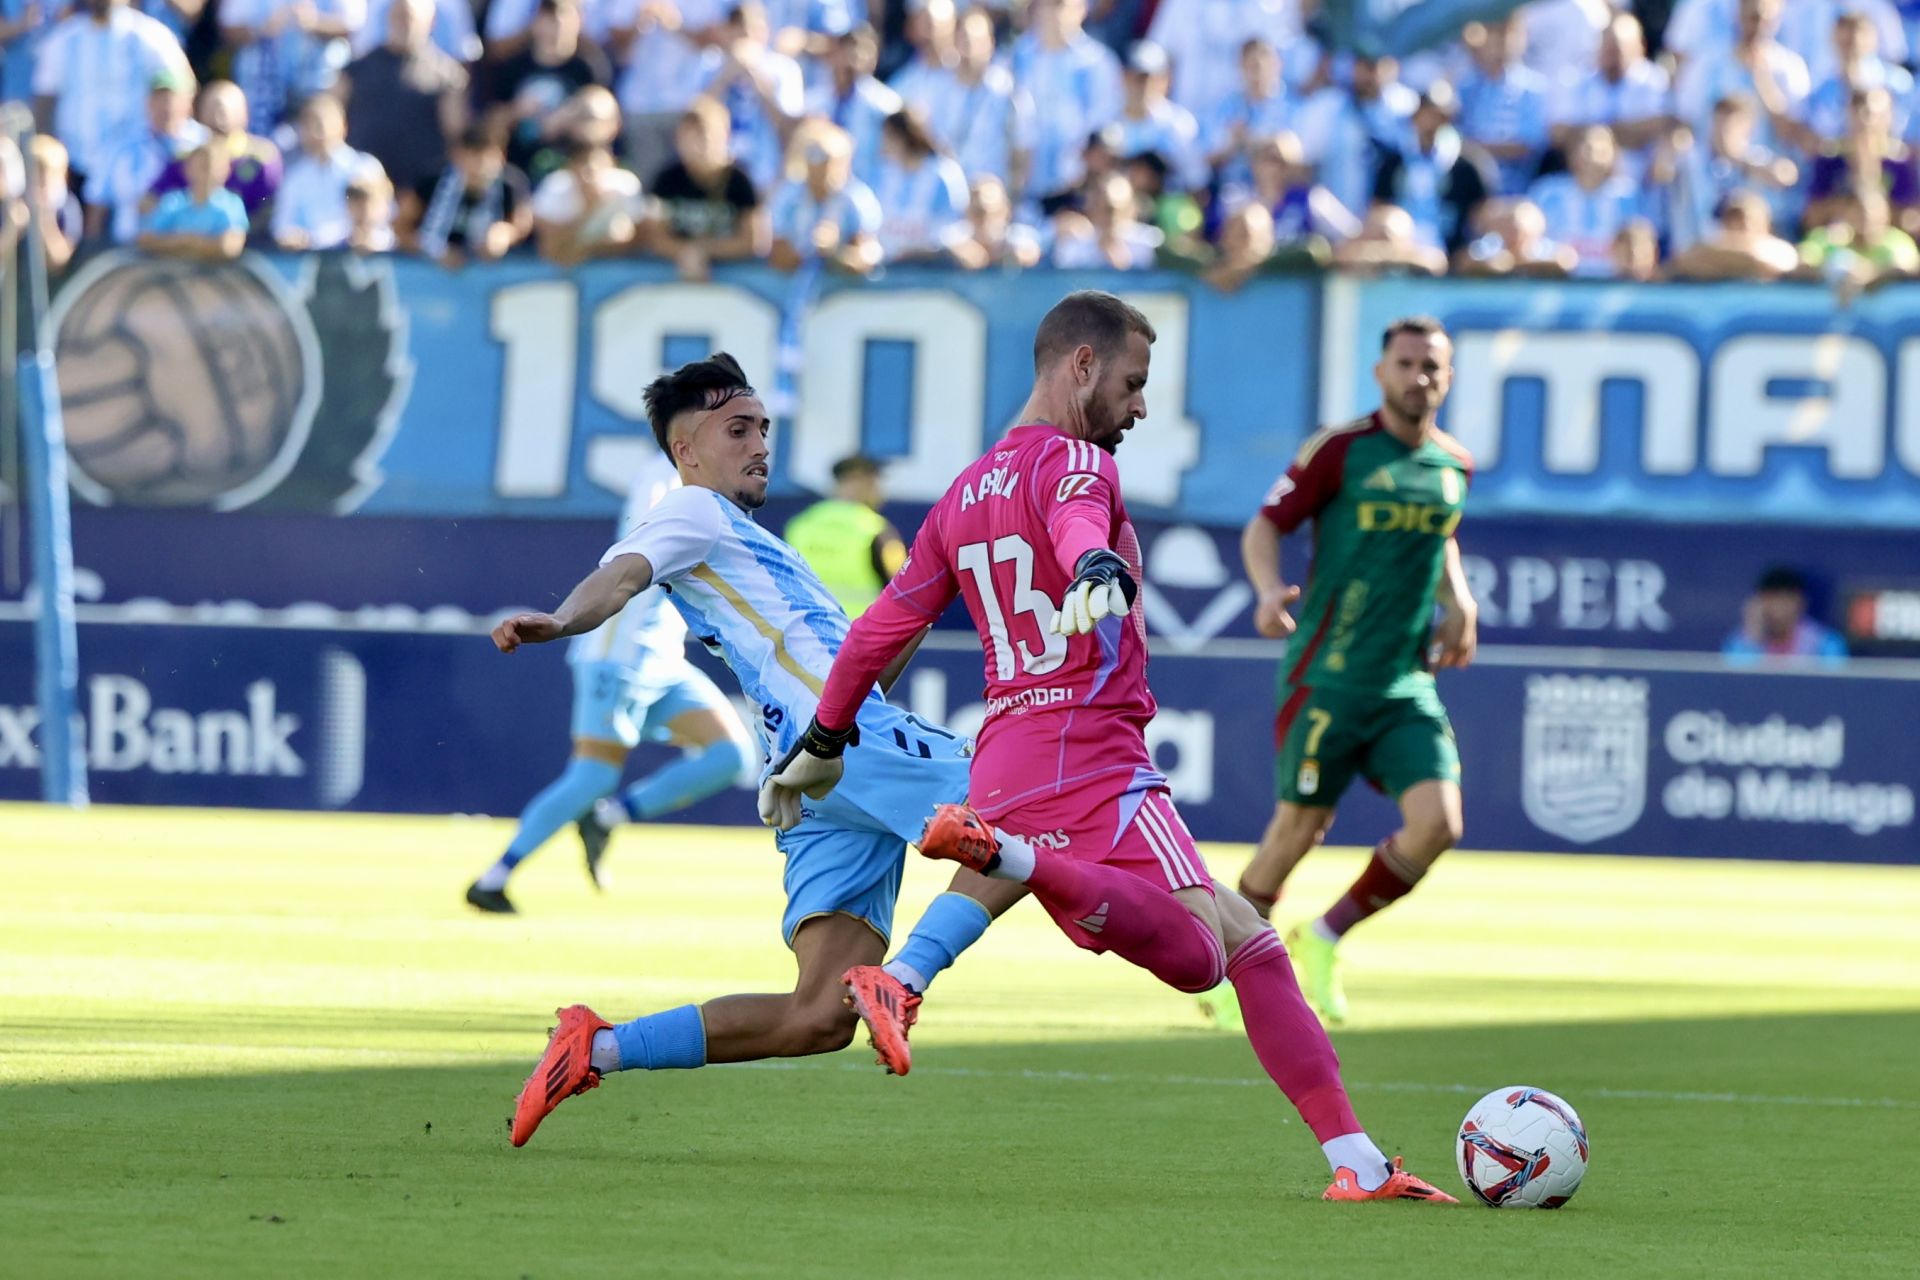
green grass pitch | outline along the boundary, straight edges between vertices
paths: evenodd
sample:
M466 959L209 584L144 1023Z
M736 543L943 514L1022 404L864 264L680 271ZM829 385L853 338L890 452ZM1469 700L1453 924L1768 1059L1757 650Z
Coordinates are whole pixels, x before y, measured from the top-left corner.
M1920 870L1454 854L1413 898L1355 934L1347 949L1356 1024L1335 1036L1360 1115L1385 1147L1456 1192L1450 1137L1468 1101L1490 1087L1526 1082L1564 1093L1591 1126L1594 1162L1580 1195L1561 1213L1323 1205L1320 1152L1238 1038L1203 1029L1192 1004L1116 960L1075 953L1030 903L1018 908L933 989L908 1079L885 1079L864 1050L765 1067L618 1076L561 1108L524 1151L508 1147L505 1120L557 1004L583 999L614 1019L735 990L781 989L790 965L777 936L779 858L759 831L636 827L615 841L613 892L593 895L568 835L541 854L515 883L521 918L478 917L458 897L508 832L496 821L0 807L0 1276L1061 1277L1176 1276L1913 1276L1920 1264L1920 1215L1903 1189L1920 1098ZM1321 905L1354 874L1358 853L1326 849L1308 860L1280 913L1289 920ZM945 877L914 858L900 915L903 930ZM1232 873L1243 850L1214 848L1215 872Z

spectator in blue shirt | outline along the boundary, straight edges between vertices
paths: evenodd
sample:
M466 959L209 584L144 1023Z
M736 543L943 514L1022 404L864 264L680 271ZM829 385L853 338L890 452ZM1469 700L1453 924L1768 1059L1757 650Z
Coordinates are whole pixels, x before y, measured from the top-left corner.
M1016 193L1024 188L1034 136L1032 101L1016 84L1010 71L996 60L995 36L992 16L985 9L971 8L958 20L953 37L952 67L910 64L894 82L907 105L919 111L942 147L958 161L970 179L991 174Z
M1284 84L1281 58L1275 47L1264 38L1247 39L1240 50L1240 87L1221 99L1202 136L1210 160L1223 187L1243 187L1251 181L1250 156L1267 140L1296 128L1297 103Z
M790 271L815 261L857 274L870 274L882 258L878 239L883 213L871 190L852 174L852 143L845 131L825 120L809 119L796 128L789 146L785 182L775 190L770 202L772 245L769 261L778 270Z
M1792 568L1778 566L1765 570L1744 607L1741 627L1728 636L1722 652L1729 661L1747 665L1772 660L1811 659L1830 664L1843 663L1848 655L1845 642L1835 631L1808 617L1807 585L1804 576Z
M846 132L853 148L853 173L864 182L871 182L879 163L881 124L904 106L901 95L873 76L879 53L878 37L871 27L862 25L831 39L826 64L827 76L807 97L807 115L826 118Z
M1117 118L1122 102L1120 63L1114 53L1083 32L1086 0L1032 0L1029 31L1012 46L1009 65L1016 83L1032 100L1034 125L1027 200L1048 204L1079 188L1085 173L1082 159L1087 138Z
M1827 145L1835 145L1846 135L1849 105L1856 90L1887 89L1894 111L1893 128L1897 135L1908 136L1914 79L1906 69L1881 57L1875 25L1864 14L1842 13L1834 23L1834 72L1816 85L1806 104L1806 125L1815 137Z
M208 130L190 118L193 87L187 73L169 69L154 79L148 93L146 118L107 151L107 161L86 179L87 235L94 240L110 237L115 243L132 243L138 235L153 186L168 166L208 139Z
M1542 76L1525 65L1526 27L1524 16L1517 12L1502 21L1469 25L1465 36L1475 66L1459 86L1458 128L1463 137L1484 149L1497 163L1500 194L1510 195L1522 191L1535 175L1548 141L1548 84Z
M883 158L873 188L884 216L878 237L887 262L943 256L948 229L963 219L969 199L965 176L956 162L939 153L924 122L909 109L892 115L883 126Z
M230 160L225 148L203 142L184 159L189 188L165 194L150 214L138 238L139 247L147 252L201 262L235 261L243 252L249 223L246 209L240 198L225 188Z
M1131 51L1123 82L1123 108L1113 127L1119 132L1119 157L1127 160L1149 153L1158 153L1168 164L1174 189L1191 192L1206 187L1209 175L1199 143L1197 123L1191 113L1169 99L1170 63L1165 51L1150 42L1141 42Z
M1569 160L1569 171L1537 179L1529 196L1546 217L1548 237L1572 248L1578 258L1574 273L1578 277L1608 277L1614 272L1613 245L1621 229L1643 213L1640 189L1618 170L1618 153L1611 131L1602 126L1591 126L1581 132Z

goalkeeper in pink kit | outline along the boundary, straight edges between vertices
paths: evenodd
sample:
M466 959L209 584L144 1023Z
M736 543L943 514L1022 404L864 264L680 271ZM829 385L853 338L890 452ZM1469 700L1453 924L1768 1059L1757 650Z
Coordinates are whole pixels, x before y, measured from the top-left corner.
M1452 1200L1384 1156L1354 1118L1332 1045L1300 993L1283 943L1243 898L1216 887L1146 748L1143 731L1157 709L1146 679L1147 647L1143 614L1133 601L1141 572L1140 547L1120 493L1114 450L1142 417L1154 328L1140 312L1109 293L1071 293L1044 317L1035 340L1036 385L1016 428L959 477L923 523L906 563L840 648L812 724L769 779L761 810L775 826L799 821L803 795L820 798L838 781L856 709L889 661L962 595L985 649L987 710L970 776L968 805L939 805L922 836L921 853L1025 884L1066 934L1083 949L1114 952L1181 991L1201 992L1225 978L1235 985L1256 1056L1319 1138L1334 1173L1327 1200Z

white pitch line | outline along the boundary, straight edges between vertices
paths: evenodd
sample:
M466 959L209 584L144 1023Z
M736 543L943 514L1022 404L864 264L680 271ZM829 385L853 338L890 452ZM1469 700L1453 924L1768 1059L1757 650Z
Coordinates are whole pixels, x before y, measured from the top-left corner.
M250 1045L157 1041L116 1041L93 1044L95 1050L209 1053L250 1057L299 1057L429 1065L436 1064L520 1063L514 1056L487 1051L285 1045ZM1140 1085L1153 1087L1274 1088L1273 1081L1264 1078L1114 1073L1032 1069L1010 1070L922 1065L913 1070L919 1076L1038 1082ZM1579 1097L1627 1101L1658 1101L1744 1106L1789 1106L1881 1110L1920 1110L1920 1099L1758 1095L1729 1092L1601 1088L1579 1089ZM1402 1081L1347 1081L1348 1090L1481 1096L1491 1087L1479 1084ZM744 1070L879 1072L879 1067L867 1063L788 1059L722 1065ZM24 1042L0 1051L0 1057L34 1054L38 1047Z

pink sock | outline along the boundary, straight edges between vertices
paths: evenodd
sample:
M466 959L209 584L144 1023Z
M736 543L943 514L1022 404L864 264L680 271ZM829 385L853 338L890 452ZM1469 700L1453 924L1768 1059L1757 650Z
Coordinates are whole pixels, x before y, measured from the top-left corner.
M1201 992L1219 984L1226 968L1223 948L1216 935L1167 890L1123 869L1079 861L1054 851L1034 849L1035 869L1025 882L1034 895L1097 937L1102 946L1183 992Z
M1247 1035L1260 1062L1322 1143L1361 1131L1339 1073L1339 1060L1322 1026L1299 991L1285 947L1275 933L1266 929L1238 947L1227 962L1227 976L1236 988Z

